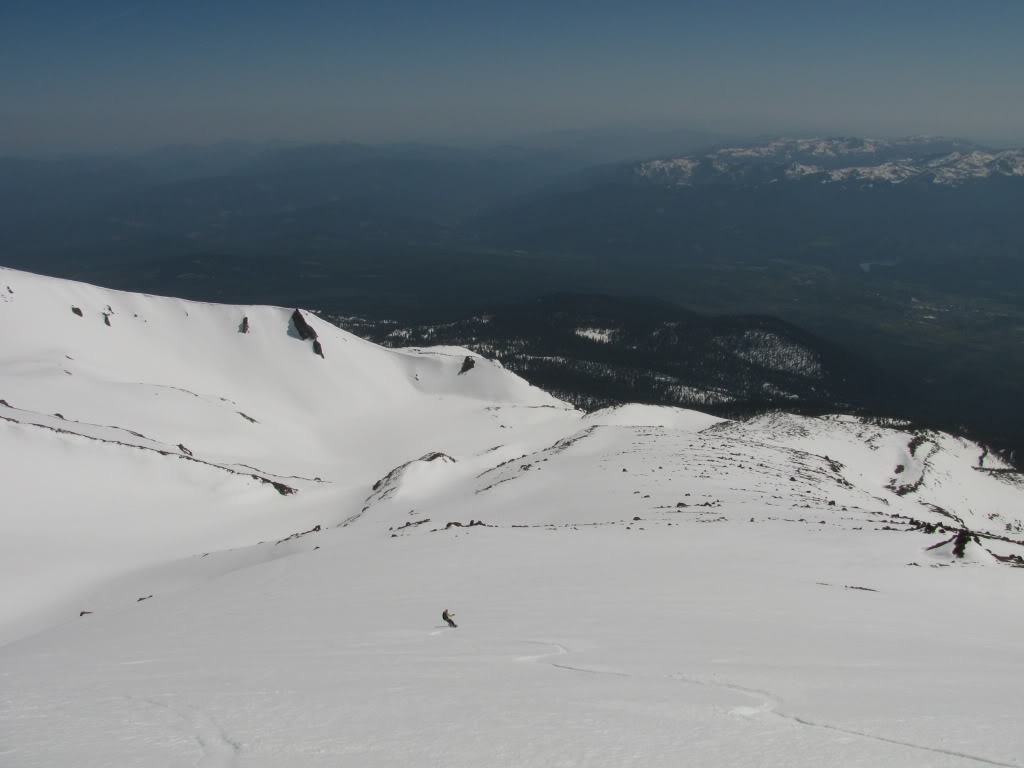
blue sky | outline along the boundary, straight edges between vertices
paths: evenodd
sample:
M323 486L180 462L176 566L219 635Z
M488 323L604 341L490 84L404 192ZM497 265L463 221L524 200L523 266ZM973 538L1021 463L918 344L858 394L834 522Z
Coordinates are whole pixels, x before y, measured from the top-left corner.
M655 121L728 131L872 134L941 133L1006 143L1024 141L1024 4L1018 0L849 2L761 0L592 2L334 1L151 0L147 2L4 0L0 2L0 153L60 149L131 149L167 143L231 139L495 141L538 132Z

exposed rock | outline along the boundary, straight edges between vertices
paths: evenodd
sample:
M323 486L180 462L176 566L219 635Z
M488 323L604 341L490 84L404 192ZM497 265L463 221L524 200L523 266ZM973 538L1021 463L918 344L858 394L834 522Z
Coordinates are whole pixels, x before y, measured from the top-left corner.
M277 490L279 494L286 496L291 495L297 492L297 489L280 482L274 481L269 481L272 486ZM267 480L259 476L254 475L252 476L263 482Z
M308 323L300 311L295 309L291 318L295 328L302 340L317 340L317 332Z
M450 463L456 463L456 460L444 453L435 451L424 455L423 457L420 457L419 461L432 462L440 459Z
M106 313L103 313L104 321L104 322L107 327L111 327L110 315Z
M238 414L248 421L252 423L259 423L257 420L246 414L244 412L238 411Z
M427 518L416 521L411 521L404 524L396 529L395 530L401 531L401 530L425 524L431 522L430 518Z
M81 309L75 306L71 306L71 311L76 315L80 317L83 317L83 313Z
M303 536L321 531L321 527L319 524L314 527L306 531L296 532L274 543L276 545L291 540L303 537Z
M376 492L384 488L385 492L378 500L383 500L393 488L406 469L416 461L425 462L432 462L439 459L447 463L456 463L455 459L441 452L430 452L416 460L407 462L393 469L384 477L373 484L372 490Z
M249 321L247 316L243 318L239 327L239 332L245 334L249 333L250 326Z
M896 486L895 481L890 482L886 487L900 497L916 492L922 485L924 481L924 476L923 474L913 483Z
M471 370L475 367L475 362L474 358L470 356L466 356L464 360L458 375L464 374Z
M95 436L71 430L30 421L26 422L0 415L0 420L8 421L54 432L60 434L74 434L86 439L108 444L120 445L137 450L150 451L157 453L163 456L174 456L182 460L191 461L218 469L233 475L249 477L261 483L271 485L282 495L291 495L297 493L297 489L280 482L274 481L260 474L256 468L250 467L255 472L245 472L235 468L192 457L191 454L179 453L150 447L137 443L127 443L122 441ZM130 434L140 438L146 438L140 433L128 430ZM62 413L56 413L52 416L68 421ZM178 448L185 448L182 444Z
M322 346L319 340L314 340L312 345L314 353L318 355L325 360Z
M978 536L966 528L960 528L954 536L926 548L926 551L934 552L937 557L948 559L952 561L976 562L997 562L997 558L981 544Z
M152 593L151 595L140 597L137 600L137 602L141 602L149 599L153 597Z
M82 612L81 610L79 616L81 617L85 615L88 615L93 613L93 611L87 611L83 610Z
M964 555L967 544L972 538L970 532L965 529L961 529L956 535L953 547L953 553L955 557L962 559ZM977 544L977 539L975 536L974 540Z
M4 399L0 399L0 405L2 405L9 408L11 407L8 402Z
M1013 554L1002 556L994 554L992 555L1000 562L1006 563L1014 567L1024 567L1024 557L1018 554Z
M177 446L181 452L189 456L193 456L193 453L185 446L181 442Z
M468 524L464 524L458 521L453 521L446 523L445 530L449 529L453 527L469 527L484 526L485 524L480 520L475 520L471 519Z

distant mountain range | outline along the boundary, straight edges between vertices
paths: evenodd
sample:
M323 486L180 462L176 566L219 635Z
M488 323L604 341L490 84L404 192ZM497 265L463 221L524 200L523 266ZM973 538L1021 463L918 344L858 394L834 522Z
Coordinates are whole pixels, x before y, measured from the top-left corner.
M656 158L591 169L476 217L473 224L478 235L506 246L586 254L612 260L686 264L716 261L763 263L781 259L850 270L863 263L947 265L965 260L1018 259L1024 235L1020 210L1024 200L1024 149L993 150L959 139L781 138L754 144L721 146L704 152ZM962 274L948 282L958 286Z
M25 267L135 262L194 255L210 249L253 252L267 247L323 252L373 244L520 248L662 258L667 248L675 259L691 260L711 251L750 259L752 249L775 256L777 239L791 256L812 241L815 260L857 245L849 263L907 260L904 255L878 252L893 247L940 255L963 239L971 253L986 255L1013 226L1024 181L1024 150L991 150L960 139L783 138L755 144L732 144L700 152L590 165L585 153L545 147L451 148L417 144L371 146L345 143L292 146L221 145L214 147L171 147L133 157L0 158L0 263ZM968 192L958 196L922 196L921 188ZM907 191L904 196L886 197L891 187ZM873 218L873 230L864 232L863 217ZM855 232L843 232L852 219Z
M472 316L557 293L653 297L711 314L772 316L847 349L896 376L912 393L913 416L945 428L971 427L992 443L1023 449L1024 419L1017 409L1024 373L1024 152L988 148L961 139L775 138L750 143L660 139L630 158L587 147L586 137L571 136L530 147L451 148L416 144L369 146L343 143L300 146L230 144L211 147L173 147L129 158L0 158L0 264L136 291L208 301L314 307L327 313L401 320L407 328ZM631 359L639 353L612 342L586 351L591 363L647 370L628 399L681 403L668 395L682 375ZM767 380L771 398L815 398L803 378L785 382L780 372L748 371L734 359L727 395L747 399ZM855 402L866 389L861 378L847 376L830 389L829 401ZM689 403L721 398L722 383L686 373L686 386L709 391ZM573 328L628 329L632 320L625 315L612 324L575 324ZM532 377L550 363L533 360L516 369ZM567 371L554 365L551 373L564 380Z
M640 162L633 169L637 177L656 184L678 185L719 184L767 184L808 178L823 183L871 184L881 182L896 184L914 181L953 186L994 176L1024 177L1024 149L990 150L962 140L926 137L913 137L897 140L851 138L777 139L762 144L722 147L707 153Z

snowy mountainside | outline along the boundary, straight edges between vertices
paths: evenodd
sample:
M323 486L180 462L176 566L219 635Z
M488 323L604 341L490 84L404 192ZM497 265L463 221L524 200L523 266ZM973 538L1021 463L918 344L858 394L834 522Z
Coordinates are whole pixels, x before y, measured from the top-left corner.
M392 418L397 408L414 407L420 400L446 395L464 399L552 406L557 401L463 348L387 351L307 314L297 313L315 331L323 356L295 330L295 310L269 307L231 307L116 292L4 270L0 274L0 287L11 298L1 306L7 328L19 330L5 335L3 396L13 408L49 414L61 412L66 421L130 426L170 445L185 435L193 440L192 448L217 457L257 461L269 454L280 470L317 464L316 451L350 439L344 429ZM237 439L240 425L253 437L272 430L276 443ZM458 375L468 357L476 366L472 376ZM330 431L315 427L330 422Z
M483 406L496 402L569 413L567 407L489 361L459 348L387 351L307 314L299 314L316 333L322 356L295 329L294 310L269 307L232 307L129 294L2 269L0 283L3 345L0 351L0 415L4 436L2 448L12 499L4 523L15 528L2 545L9 555L0 559L5 578L15 579L57 540L67 539L51 556L69 560L50 577L72 585L90 577L107 577L122 568L150 565L150 556L173 557L280 536L322 521L321 507L335 502L305 499L361 494L363 479L385 471L412 454L440 447L455 452L486 447L500 428ZM6 591L3 599L25 610L59 596L59 592ZM54 528L50 542L39 540L38 529ZM480 429L446 429L451 424L465 422ZM2 611L0 625L11 617Z
M481 457L460 472L473 483L416 483L417 490L369 498L364 523L386 517L386 508L396 508L394 520L408 523L406 506L415 507L415 517L443 515L454 521L474 520L484 498L490 522L499 525L580 525L629 523L625 510L634 510L641 519L663 524L678 515L743 518L748 509L755 517L851 527L855 525L898 526L900 530L969 529L1000 555L1023 554L1016 539L1024 538L1024 517L1018 507L1024 488L999 461L979 469L980 449L968 441L933 432L914 434L865 424L842 417L818 418L776 415L739 423L665 407L627 406L587 415L576 431L540 449L500 463ZM587 477L586 488L564 485L566 477ZM617 500L610 504L595 505L594 496ZM559 504L545 504L542 500L558 496ZM454 472L439 466L431 473Z
M0 463L6 471L0 521L0 679L0 757L12 766L146 766L523 765L1021 765L1024 737L1017 694L1024 618L1006 608L1024 593L1024 487L1019 474L977 445L942 433L868 424L849 416L809 417L775 414L741 422L676 408L628 405L583 415L486 359L460 348L383 349L295 309L214 305L129 294L4 269L0 274ZM444 607L455 612L457 631L439 622Z
M757 145L719 148L707 154L645 161L634 168L637 178L661 184L683 186L705 183L758 184L788 181L809 177L824 183L849 182L860 183L885 182L898 184L913 180L920 180L939 185L956 186L969 181L997 176L1024 177L1024 150L990 150L955 140L920 138L896 140L837 138L796 139L782 138Z

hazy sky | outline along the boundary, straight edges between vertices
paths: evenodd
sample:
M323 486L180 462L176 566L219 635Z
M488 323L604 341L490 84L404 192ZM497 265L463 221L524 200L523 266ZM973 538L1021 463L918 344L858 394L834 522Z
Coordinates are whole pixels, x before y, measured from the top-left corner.
M504 140L532 132L662 120L740 131L876 134L939 133L1003 142L1024 140L1024 3L1020 0L857 0L677 0L502 2L447 0L294 0L152 0L132 3L107 0L4 0L0 5L0 153L62 149L131 149L165 143L268 138L331 140Z

